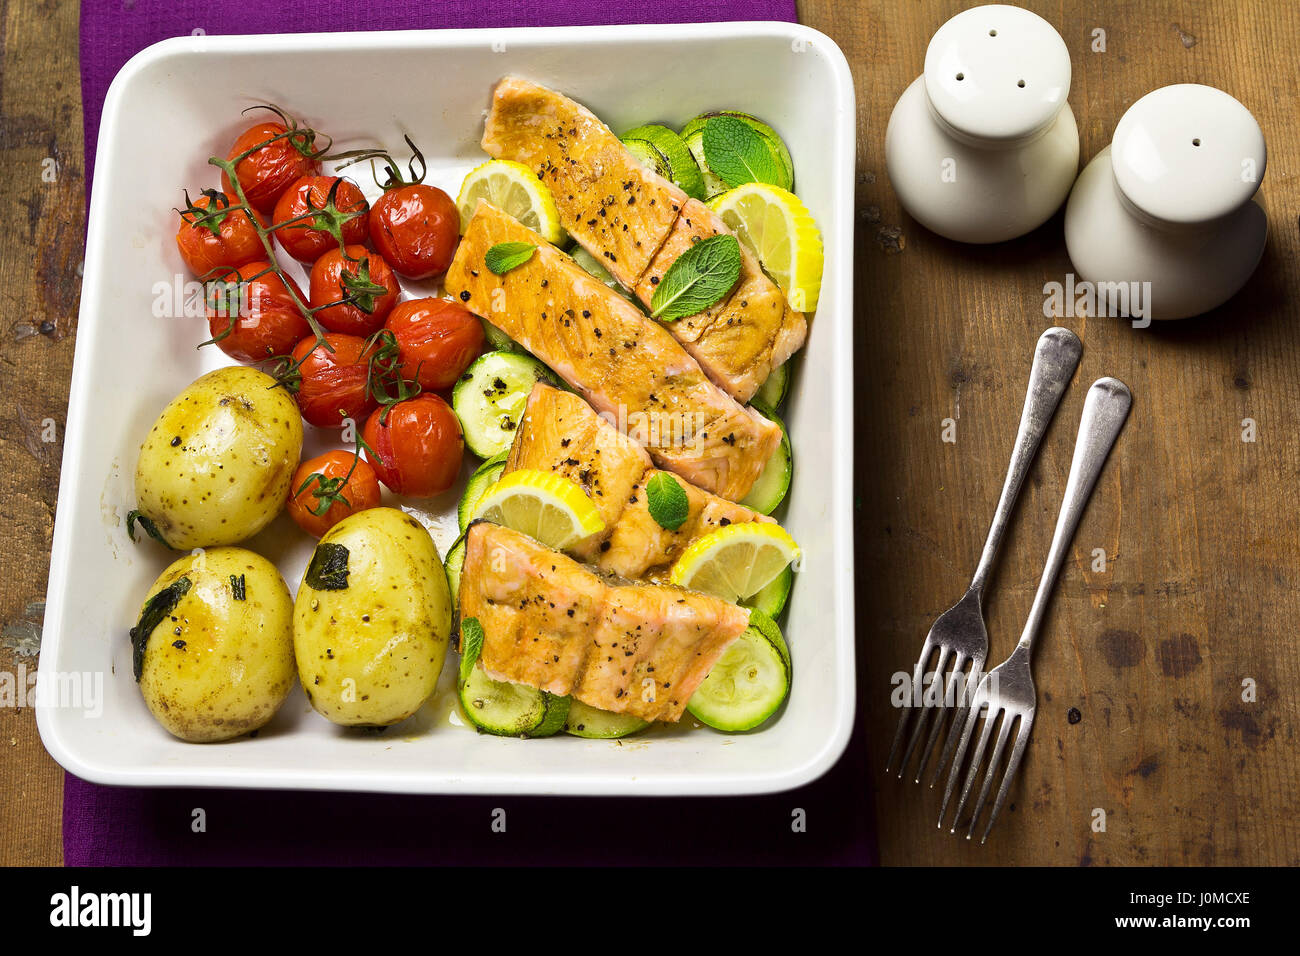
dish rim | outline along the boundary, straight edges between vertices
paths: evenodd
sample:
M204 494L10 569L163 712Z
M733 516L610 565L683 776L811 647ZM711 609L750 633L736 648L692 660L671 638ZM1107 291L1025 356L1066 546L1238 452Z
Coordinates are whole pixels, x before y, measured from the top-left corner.
M842 440L831 465L832 503L847 519L834 523L831 535L834 613L841 627L834 636L839 705L821 745L798 762L775 771L669 771L630 780L626 772L570 776L493 777L491 782L444 771L434 777L350 768L271 769L254 771L224 767L123 767L100 762L70 745L59 733L54 704L36 701L37 726L46 750L69 773L95 783L120 786L366 791L394 793L633 796L704 796L772 793L794 789L821 777L842 757L850 741L856 716L854 560L852 521L852 392L834 393L831 434ZM92 254L107 242L106 206L112 174L110 143L132 81L155 62L179 55L305 52L328 47L334 52L411 48L437 49L482 46L486 36L535 45L585 45L644 40L645 24L251 35L183 36L164 39L135 54L115 76L106 95L98 134L94 179L102 185L90 195L83 289L102 285L100 257ZM71 503L84 494L84 474L75 467L85 430L93 425L93 400L84 371L93 360L102 324L94 316L97 304L84 295L78 309L77 344L70 384L46 604L45 639L38 667L38 683L52 678L62 649L63 611L71 581L75 530L70 519L57 520L59 514L72 515ZM837 149L831 153L831 173L852 198L856 140L856 97L847 61L835 41L811 27L780 21L726 21L713 23L657 24L657 43L670 38L730 40L777 37L818 47L834 75L834 96L851 119L835 127ZM848 389L852 382L853 218L851 211L837 217L835 234L823 230L823 244L839 249L840 273L822 287L836 291L836 310L844 312L829 372Z

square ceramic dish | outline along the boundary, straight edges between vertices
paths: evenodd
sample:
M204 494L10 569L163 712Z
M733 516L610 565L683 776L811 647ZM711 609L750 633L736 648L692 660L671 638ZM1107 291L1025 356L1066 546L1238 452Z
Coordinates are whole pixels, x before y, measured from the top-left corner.
M70 773L104 784L324 789L438 793L630 794L737 794L791 789L817 777L833 764L848 743L854 714L854 562L852 536L852 263L856 103L844 55L828 37L794 24L734 23L705 25L177 38L143 50L121 70L107 96L99 142L39 679L44 688L75 675L102 675L103 694L91 707L38 701L38 724L47 749ZM225 744L191 745L170 737L150 716L132 680L128 631L150 584L172 558L151 542L130 543L123 522L133 503L133 473L140 441L165 403L200 374L228 361L218 350L194 348L208 334L201 318L154 318L158 285L186 277L172 238L181 193L217 183L207 156L224 151L242 126L239 110L258 102L275 102L345 146L376 142L398 146L408 131L430 162L428 181L455 194L465 172L486 159L478 144L492 85L507 72L523 75L579 98L616 130L655 120L677 126L707 108L738 108L763 117L783 134L794 156L797 191L821 225L827 255L821 303L797 367L786 413L797 471L783 521L805 552L786 620L795 681L785 710L762 731L736 736L678 725L618 743L561 736L535 742L481 736L462 724L453 704L451 654L437 695L417 716L381 735L345 731L313 713L298 689L259 736ZM247 545L274 560L294 590L311 546L284 515ZM426 523L444 554L455 535L456 492L429 502L401 502ZM353 174L375 194L367 169Z

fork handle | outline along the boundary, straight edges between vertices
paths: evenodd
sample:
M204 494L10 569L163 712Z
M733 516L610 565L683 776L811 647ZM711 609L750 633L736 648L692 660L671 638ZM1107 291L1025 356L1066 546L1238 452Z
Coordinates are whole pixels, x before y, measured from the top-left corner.
M1019 644L1026 652L1030 651L1042 621L1051 592L1097 480L1130 410L1132 398L1129 389L1120 381L1107 377L1098 380L1091 386L1086 397L1070 471L1048 558Z
M1071 330L1053 326L1045 331L1038 340L1019 427L1003 488L983 550L970 587L972 591L983 591L997 556L1018 496L1045 432L1077 367L1082 349L1081 341Z

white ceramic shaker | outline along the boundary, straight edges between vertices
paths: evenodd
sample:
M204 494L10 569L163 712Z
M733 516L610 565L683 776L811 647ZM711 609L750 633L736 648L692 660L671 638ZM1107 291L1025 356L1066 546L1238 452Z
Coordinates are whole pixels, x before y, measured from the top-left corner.
M892 112L886 134L886 165L893 186L907 212L928 229L959 242L988 243L1008 240L1032 231L1053 215L1067 197L1078 170L1079 142L1075 117L1067 102L1072 68L1064 40L1045 19L1015 6L996 4L972 7L941 25L928 44L923 74L903 92Z
M1178 84L1157 89L1135 102L1118 122L1111 145L1101 151L1082 171L1066 206L1065 231L1068 252L1078 277L1097 286L1100 307L1102 283L1123 283L1141 293L1134 284L1151 283L1144 289L1151 319L1178 319L1201 314L1223 303L1244 285L1262 257L1268 231L1265 213L1253 199L1266 169L1266 145L1257 121L1242 103L1223 91L1199 84Z

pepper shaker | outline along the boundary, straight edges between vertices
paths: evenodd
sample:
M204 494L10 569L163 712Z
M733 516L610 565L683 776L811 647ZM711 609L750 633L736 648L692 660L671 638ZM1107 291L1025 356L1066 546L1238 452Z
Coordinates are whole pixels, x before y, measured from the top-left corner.
M1147 304L1144 317L1173 320L1201 314L1223 303L1244 285L1262 257L1267 235L1267 217L1254 198L1266 169L1266 146L1259 124L1245 106L1224 91L1200 84L1178 84L1157 89L1134 102L1118 123L1111 143L1085 167L1067 202L1065 233L1068 252L1077 275L1097 288L1099 315L1119 294L1142 295Z
M1045 19L1019 7L996 4L970 8L944 23L928 44L923 74L902 93L891 115L886 134L886 164L893 187L909 214L928 229L954 240L972 243L997 243L1032 231L1052 216L1068 196L1078 170L1079 140L1075 117L1067 101L1071 78L1070 56L1062 37Z

